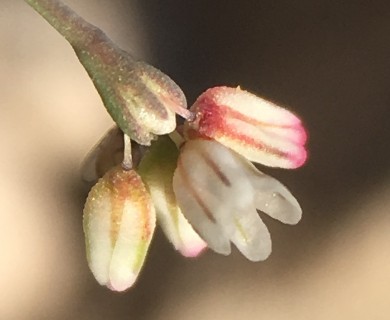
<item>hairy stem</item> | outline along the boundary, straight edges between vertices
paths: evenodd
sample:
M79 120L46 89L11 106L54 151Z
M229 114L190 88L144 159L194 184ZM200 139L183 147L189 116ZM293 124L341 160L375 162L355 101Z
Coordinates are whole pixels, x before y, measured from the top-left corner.
M171 79L159 70L143 62L135 60L129 53L121 49L108 38L103 31L86 21L66 5L59 0L24 0L35 10L71 44L79 60L86 70L100 95L107 110L116 123L124 133L141 145L149 145L155 134L164 134L169 133L175 123L175 119L168 110L169 109L189 121L195 121L196 115L186 108L186 102L184 94L178 85ZM124 167L132 167L130 151L130 161L124 162Z
M33 8L53 27L62 35L67 39L72 46L76 47L88 44L99 36L104 35L102 31L86 21L61 1L57 0L24 0Z

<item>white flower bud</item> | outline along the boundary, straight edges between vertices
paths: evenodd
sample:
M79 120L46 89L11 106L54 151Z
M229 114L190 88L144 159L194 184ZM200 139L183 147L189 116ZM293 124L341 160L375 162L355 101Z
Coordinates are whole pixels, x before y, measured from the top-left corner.
M122 291L131 287L137 278L143 264L155 227L155 211L151 198L138 174L133 170L123 170L119 165L106 173L90 191L84 209L84 231L86 239L87 259L91 270L99 284L104 285L115 291Z

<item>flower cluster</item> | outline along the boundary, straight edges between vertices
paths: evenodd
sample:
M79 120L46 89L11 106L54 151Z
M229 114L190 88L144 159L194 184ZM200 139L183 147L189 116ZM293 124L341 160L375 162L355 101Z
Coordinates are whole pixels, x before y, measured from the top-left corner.
M142 267L157 221L175 248L185 257L195 257L207 247L218 253L226 255L231 253L231 242L251 261L265 260L271 252L271 241L269 233L257 212L259 210L284 223L295 224L301 219L301 209L296 200L282 184L259 171L251 162L267 166L291 169L303 165L307 156L305 146L306 134L299 118L285 109L239 88L217 87L205 91L188 111L185 95L177 84L161 71L142 61L138 61L111 41L100 29L90 24L59 0L24 0L33 8L69 42L90 77L106 108L117 126L109 132L87 158L84 166L83 180L94 184L88 196L84 210L84 229L89 267L99 283L115 291L122 291L132 286ZM176 124L176 113L185 119L184 125L178 128Z
M142 266L157 221L175 248L185 257L195 257L207 247L219 254L230 255L232 242L244 256L253 262L266 259L271 252L271 239L267 228L258 214L258 210L286 224L296 224L301 218L302 211L298 203L285 186L273 178L259 171L252 162L272 167L297 168L305 162L307 155L305 147L306 134L299 118L285 109L239 88L216 87L203 92L190 109L193 116L185 122L181 128L170 135L161 136L147 148L133 144L132 150L123 148L120 129L112 129L86 160L84 180L92 181L102 175L89 194L84 211L84 227L89 265L97 281L113 290L120 291L127 289L133 284ZM133 155L133 168L129 169L119 165L123 151Z

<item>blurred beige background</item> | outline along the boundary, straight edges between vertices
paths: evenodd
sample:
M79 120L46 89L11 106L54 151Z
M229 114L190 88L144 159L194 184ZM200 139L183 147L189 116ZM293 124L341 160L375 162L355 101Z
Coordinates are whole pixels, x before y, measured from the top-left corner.
M183 1L67 0L69 4L88 20L102 28L124 48L161 68L181 85L191 103L197 95L210 86L224 84L241 86L287 106L303 117L310 133L310 160L304 168L294 171L266 170L286 184L299 200L304 210L304 218L298 226L286 226L265 218L273 238L273 253L265 263L251 263L235 252L229 258L208 253L195 260L187 260L177 255L159 232L155 238L144 269L135 287L125 294L115 294L97 285L89 272L85 259L81 220L86 191L79 180L79 165L85 154L112 123L90 81L67 43L22 1L1 0L0 21L0 178L0 319L10 320L39 319L132 319L149 320L181 319L271 319L284 320L307 319L390 319L390 38L390 6L387 1L287 1Z

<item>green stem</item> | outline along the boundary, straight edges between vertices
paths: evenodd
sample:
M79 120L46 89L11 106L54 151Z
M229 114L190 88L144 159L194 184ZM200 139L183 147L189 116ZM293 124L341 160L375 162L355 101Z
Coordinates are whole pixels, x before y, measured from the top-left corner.
M99 36L100 38L103 34L101 30L92 25L86 21L65 4L58 0L24 0L33 8L52 26L62 35L67 39L72 46L77 47L90 43Z
M122 166L128 169L132 168L130 138L142 145L149 145L156 134L168 133L175 123L175 118L172 114L172 110L189 121L195 120L195 114L187 110L185 97L179 86L166 75L159 70L141 61L137 61L127 52L117 46L99 29L86 21L59 0L24 0L35 10L71 44L79 60L86 70L99 93L107 110L117 124L125 134L125 139L128 149Z
M122 168L127 171L132 169L133 165L132 158L132 154L131 141L130 137L126 134L124 134L124 157L122 163Z

